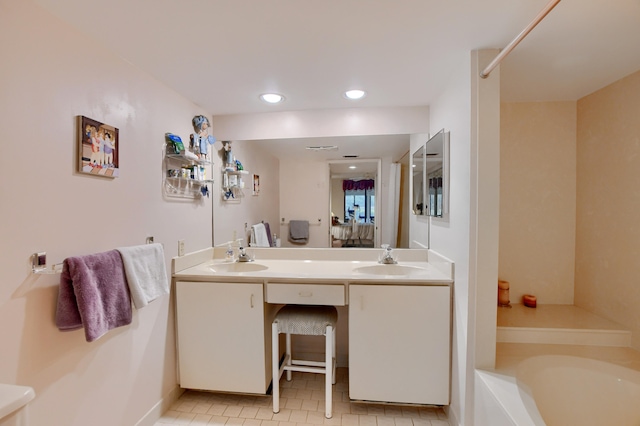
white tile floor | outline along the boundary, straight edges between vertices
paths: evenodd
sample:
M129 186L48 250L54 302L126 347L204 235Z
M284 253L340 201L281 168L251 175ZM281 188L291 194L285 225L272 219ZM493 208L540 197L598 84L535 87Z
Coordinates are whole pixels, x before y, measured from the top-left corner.
M204 392L189 390L156 422L155 426L178 425L198 426L203 425L285 426L320 425L347 426L449 426L446 413L441 407L429 406L403 406L384 404L356 403L350 402L348 396L348 369L338 368L336 382L333 391L333 417L327 420L324 415L324 376L319 374L301 373L293 372L293 381L287 382L284 376L281 380L281 411L277 415L272 412L272 395L253 396Z

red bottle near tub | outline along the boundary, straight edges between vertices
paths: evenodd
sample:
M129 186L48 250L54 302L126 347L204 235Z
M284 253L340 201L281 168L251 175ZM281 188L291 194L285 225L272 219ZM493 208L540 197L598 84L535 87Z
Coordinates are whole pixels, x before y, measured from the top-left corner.
M528 294L524 294L526 295L523 295L523 303L526 307L535 308L537 304L537 300L536 296Z

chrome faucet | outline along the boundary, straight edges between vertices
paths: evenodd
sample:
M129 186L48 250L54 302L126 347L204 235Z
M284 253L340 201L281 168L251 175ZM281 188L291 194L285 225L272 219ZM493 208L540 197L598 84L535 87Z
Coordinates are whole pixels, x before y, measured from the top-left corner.
M397 261L394 257L392 253L392 249L388 244L384 244L381 246L384 250L380 257L378 263L383 264L397 264Z
M239 246L239 251L238 258L237 262L250 262L254 260L246 253L245 248L241 246L240 248Z

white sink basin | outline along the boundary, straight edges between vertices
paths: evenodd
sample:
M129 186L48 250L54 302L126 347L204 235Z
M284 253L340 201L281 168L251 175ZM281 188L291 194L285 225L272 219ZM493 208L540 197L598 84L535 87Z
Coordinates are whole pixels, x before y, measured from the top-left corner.
M221 273L226 273L230 272L234 273L251 272L255 272L265 270L269 268L264 265L258 263L252 262L234 262L232 263L218 263L209 265L209 269L214 272Z
M359 267L354 269L354 272L363 274L380 275L392 275L405 276L416 275L425 273L425 269L420 267L403 265L393 264L377 264L379 265L374 265Z

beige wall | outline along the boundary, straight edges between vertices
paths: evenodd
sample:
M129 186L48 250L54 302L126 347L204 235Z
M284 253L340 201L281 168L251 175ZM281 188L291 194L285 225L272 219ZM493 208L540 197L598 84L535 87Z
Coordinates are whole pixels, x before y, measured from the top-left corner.
M475 337L474 320L469 318L475 298L470 292L470 222L476 219L470 210L471 184L470 168L472 119L471 81L475 72L471 61L476 52L466 53L459 57L459 66L451 73L449 81L443 85L441 95L430 105L429 132L433 134L443 128L450 132L450 193L449 212L442 218L410 215L410 243L417 239L421 243L426 245L455 262L455 284L453 288L452 363L451 382L451 403L449 409L449 419L454 424L472 425L473 373L474 368L473 347ZM421 143L425 143L428 138L415 140L411 140L411 153Z
M640 350L640 310L635 303L640 301L640 286L638 282L640 274L640 138L640 70L578 101L578 161L576 266L575 304L629 327L633 333L633 346Z
M537 102L533 103L502 103L501 108L499 278L510 282L510 299L512 303L522 303L522 294L535 294L540 304L572 304L574 295L575 224L576 210L576 102Z
M640 209L640 197L636 196L640 183L640 123L637 119L640 108L640 72L637 72L575 102L515 103L502 104L501 116L500 278L511 282L511 302L520 303L522 294L529 293L537 295L539 303L574 304L624 325L633 331L633 348L640 349L640 313L633 302L640 300L640 291L636 282L640 267L636 259L640 254L640 230L637 213Z
M0 382L33 386L37 395L30 407L30 425L99 426L133 425L177 388L172 304L166 296L139 311L134 309L132 324L111 331L93 343L86 343L83 330L60 333L54 324L59 275L30 275L29 260L32 253L46 250L50 264L61 262L66 257L101 252L121 246L144 244L147 235L164 244L167 263L177 254L177 239L184 239L189 252L211 245L211 198L199 202L162 199L162 148L166 131L187 137L192 131L191 118L206 112L111 53L27 0L1 0L0 5L0 55L3 59L0 74L0 139L4 142L0 162L3 177L0 181L0 271ZM120 128L120 178L112 180L76 174L76 115L84 115Z

